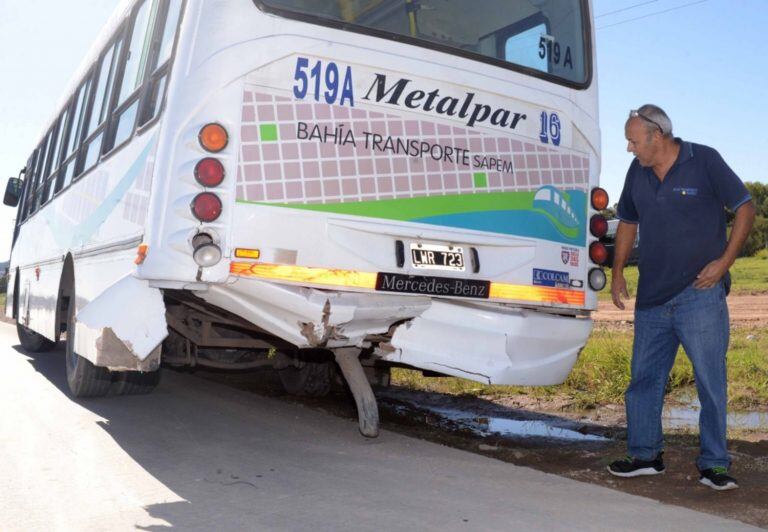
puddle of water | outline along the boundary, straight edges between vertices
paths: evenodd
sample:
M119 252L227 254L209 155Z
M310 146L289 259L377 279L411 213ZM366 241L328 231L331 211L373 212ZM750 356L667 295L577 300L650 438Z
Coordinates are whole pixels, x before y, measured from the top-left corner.
M429 408L429 411L434 413L476 433L485 436L493 434L504 436L524 437L539 437L575 441L610 441L610 438L592 434L586 434L576 431L554 426L543 420L518 420L486 416L477 417L459 410L436 408Z
M671 407L664 410L662 421L664 428L675 429L698 428L699 408L694 406L689 407ZM768 413L760 412L732 412L727 415L727 424L729 428L735 429L768 430Z

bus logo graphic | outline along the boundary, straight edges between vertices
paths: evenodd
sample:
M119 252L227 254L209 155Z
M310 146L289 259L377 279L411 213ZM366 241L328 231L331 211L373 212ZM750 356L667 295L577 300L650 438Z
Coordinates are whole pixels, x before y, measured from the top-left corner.
M533 275L532 284L534 285L552 287L570 287L570 278L568 272L563 272L551 270L533 268Z
M559 232L566 236L573 238L578 234L580 222L579 218L570 203L569 198L565 193L550 185L546 185L538 189L534 196L533 205L533 210L542 214L550 220Z

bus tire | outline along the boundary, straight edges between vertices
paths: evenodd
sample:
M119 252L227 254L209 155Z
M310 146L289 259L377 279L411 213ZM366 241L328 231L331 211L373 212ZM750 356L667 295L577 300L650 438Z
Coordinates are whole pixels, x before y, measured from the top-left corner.
M160 382L160 369L148 372L134 371L119 371L115 377L115 385L114 392L118 395L142 395L151 393Z
M75 352L75 294L73 289L69 299L67 311L67 335L65 361L67 381L70 391L74 397L100 397L107 394L111 385L111 372L106 368L96 366L88 360Z
M21 345L26 351L35 353L49 351L55 347L55 343L41 335L22 325L17 321L16 325L17 329L17 334Z
M315 397L321 397L326 395L330 392L334 373L334 362L306 362L301 368L291 366L277 371L282 384L286 392L292 395Z

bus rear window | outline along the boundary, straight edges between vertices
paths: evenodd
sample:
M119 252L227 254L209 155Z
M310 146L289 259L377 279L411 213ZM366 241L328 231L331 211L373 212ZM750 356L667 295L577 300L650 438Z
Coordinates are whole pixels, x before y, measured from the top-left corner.
M321 2L314 0L255 0L261 8L281 15L409 42L465 56L472 56L492 62L505 64L573 85L582 86L588 82L588 40L585 34L584 19L586 9L584 0L486 0L470 3L465 0L340 0Z

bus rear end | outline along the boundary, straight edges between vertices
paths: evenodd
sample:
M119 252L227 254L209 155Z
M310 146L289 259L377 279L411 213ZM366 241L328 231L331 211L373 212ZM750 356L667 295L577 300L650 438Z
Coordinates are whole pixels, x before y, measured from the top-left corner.
M566 378L591 330L590 312L597 307L596 291L605 285L604 251L596 241L605 223L596 213L608 200L598 188L599 136L589 3L580 0L488 1L471 5L457 0L343 1L318 3L293 0L242 2L196 2L188 1L167 103L166 132L173 141L160 147L157 166L169 175L150 207L159 215L146 239L150 249L138 275L190 291L210 305L237 316L302 353L353 351L372 364L400 364L492 384L557 384Z

